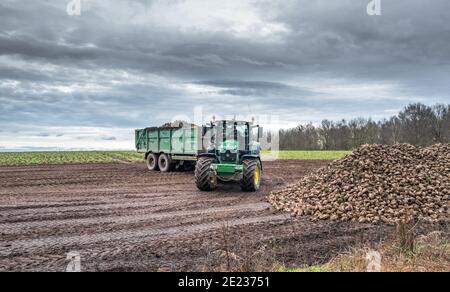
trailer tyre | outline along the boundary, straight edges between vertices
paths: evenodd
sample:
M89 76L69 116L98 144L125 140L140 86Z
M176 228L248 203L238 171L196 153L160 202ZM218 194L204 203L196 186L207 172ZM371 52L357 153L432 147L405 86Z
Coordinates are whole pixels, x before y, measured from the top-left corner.
M215 174L211 169L211 165L214 163L215 159L210 157L200 157L197 162L195 170L195 178L196 184L198 189L202 191L212 191L216 189L217 185L217 178Z
M261 183L262 168L261 165L260 161L256 159L245 159L243 162L243 178L241 182L241 188L243 191L250 192L255 192L259 190Z
M159 157L158 162L159 168L161 172L169 172L174 169L174 165L172 162L170 158L167 154L161 154Z
M146 159L146 162L147 166L150 171L155 171L159 170L158 157L158 155L153 153L149 153Z

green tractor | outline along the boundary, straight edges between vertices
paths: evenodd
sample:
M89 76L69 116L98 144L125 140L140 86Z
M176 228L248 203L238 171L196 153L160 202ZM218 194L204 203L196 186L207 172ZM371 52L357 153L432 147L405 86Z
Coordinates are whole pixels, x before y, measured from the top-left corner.
M204 191L212 191L216 189L218 181L226 182L235 181L239 182L242 190L249 192L254 192L258 191L260 187L263 168L260 154L261 150L259 141L262 136L263 130L260 126L249 122L230 120L211 122L212 123L202 128L204 140L209 138L210 144L206 153L199 154L195 172L195 179L198 189Z

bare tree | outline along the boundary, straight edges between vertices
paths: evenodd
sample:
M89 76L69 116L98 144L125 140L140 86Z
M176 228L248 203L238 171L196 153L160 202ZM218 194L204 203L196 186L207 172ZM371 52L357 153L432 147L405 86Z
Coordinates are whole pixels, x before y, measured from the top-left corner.
M449 142L448 137L449 139L450 123L450 106L441 104L436 104L433 108L435 114L434 125L433 123L434 142L438 143L442 143Z
M444 105L440 104L430 107L419 103L415 103L407 106L396 116L375 123L372 119L358 118L352 120L348 122L344 120L338 122L334 122L329 120L323 120L320 126L315 126L311 123L307 125L300 125L295 128L280 131L280 149L291 150L314 150L318 149L329 150L346 150L358 147L364 144L374 144L378 143L391 145L398 143L408 143L421 146L426 146L435 143L450 143L450 105Z
M357 118L350 121L348 125L350 129L352 138L352 147L355 148L365 144L373 144L380 143L381 139L380 134L380 130L379 125L370 119L361 118Z
M399 112L399 118L402 124L402 132L401 136L402 142L410 143L414 145L425 146L432 144L434 139L434 128L436 117L431 107L425 105L420 103L408 105L403 111Z
M379 122L378 126L380 131L380 143L383 144L389 145L393 145L400 142L400 136L402 128L401 122L400 122L399 118L395 116L396 117L391 117L390 119Z

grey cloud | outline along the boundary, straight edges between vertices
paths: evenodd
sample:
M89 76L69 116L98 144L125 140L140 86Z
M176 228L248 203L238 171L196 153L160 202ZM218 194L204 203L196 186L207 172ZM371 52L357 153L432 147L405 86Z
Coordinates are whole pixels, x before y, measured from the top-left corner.
M252 88L273 89L283 89L290 88L290 86L282 83L273 82L257 81L250 81L230 80L215 80L211 81L201 81L193 82L197 84L208 85L219 87L232 88Z
M121 127L130 128L161 124L177 114L189 114L193 107L203 105L205 111L215 111L218 103L227 115L250 108L262 114L277 114L291 122L305 119L346 118L354 116L372 116L379 119L412 101L429 103L450 102L450 24L447 20L450 3L446 0L409 0L383 1L383 17L367 17L365 6L369 1L350 0L230 1L236 5L251 5L236 11L254 13L241 19L238 14L228 24L226 11L221 12L220 1L209 1L212 8L207 12L196 6L193 15L206 15L218 21L190 29L182 28L184 19L180 19L180 26L150 23L145 13L163 5L161 13L171 13L179 5L188 5L190 1L86 1L90 9L84 10L79 18L66 16L64 1L41 1L9 0L0 2L0 125L10 132L26 128L27 123L43 128L36 133L46 133L49 126ZM247 22L259 17L261 22L247 27ZM272 23L259 35L257 28ZM283 33L272 32L276 27L283 27ZM235 30L227 29L235 23L239 24ZM241 36L239 29L249 31Z
M277 82L251 81L227 80L218 80L214 81L201 81L193 82L193 84L205 85L215 87L217 88L217 93L227 95L243 96L247 97L249 96L262 97L271 97L278 96L287 98L288 97L292 97L301 98L305 96L313 96L317 94L310 90Z

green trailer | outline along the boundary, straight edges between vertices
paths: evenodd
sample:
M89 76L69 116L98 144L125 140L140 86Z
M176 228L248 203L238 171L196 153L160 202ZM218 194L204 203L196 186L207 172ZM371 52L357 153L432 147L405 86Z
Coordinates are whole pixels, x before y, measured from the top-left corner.
M167 172L179 167L188 168L195 167L195 163L199 154L202 153L202 145L203 141L202 134L202 127L191 125L192 126L166 127L153 127L135 130L135 140L136 148L139 153L143 153L149 170L158 170L162 172Z

